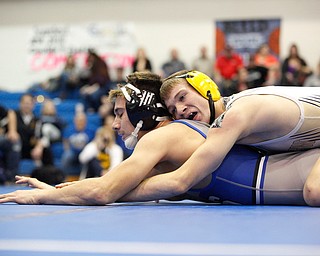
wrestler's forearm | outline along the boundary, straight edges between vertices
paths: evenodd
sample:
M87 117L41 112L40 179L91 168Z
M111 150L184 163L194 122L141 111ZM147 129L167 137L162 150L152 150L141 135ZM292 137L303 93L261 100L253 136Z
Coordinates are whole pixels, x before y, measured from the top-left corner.
M34 196L38 204L55 204L78 205L102 205L108 203L108 196L104 197L101 188L101 181L97 178L90 179L86 179L78 182L69 186L64 187L51 190L41 190Z
M148 201L164 199L176 196L182 194L181 191L184 190L184 187L179 187L177 180L173 177L172 173L167 173L148 178L140 183L137 187L118 200L120 202Z
M39 202L43 204L60 204L83 205L103 205L113 203L137 186L142 179L136 177L137 175L133 172L129 172L124 168L115 168L114 170L110 171L103 176L102 177L85 179L77 182L69 186L55 189L55 191L43 191L39 196Z
M202 179L189 175L188 174L188 169L183 169L189 167L187 166L181 169L168 173L158 175L148 178L143 181L134 189L118 200L122 202L127 201L149 201L156 200L165 199L173 197L178 196L185 193L193 186L198 183ZM203 177L200 174L199 177Z

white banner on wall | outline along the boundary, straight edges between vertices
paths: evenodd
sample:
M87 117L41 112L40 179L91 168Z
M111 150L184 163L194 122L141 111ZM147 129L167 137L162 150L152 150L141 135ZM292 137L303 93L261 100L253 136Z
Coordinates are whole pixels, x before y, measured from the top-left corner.
M87 49L94 49L106 62L111 70L117 67L121 66L125 68L131 68L137 48L133 23L106 22L100 23L73 24L50 24L33 26L9 27L0 27L0 38L1 42L0 53L0 90L17 91L25 90L34 83L43 81L60 73L64 66L66 58L69 54L73 54L76 58L79 67L83 67L86 61Z

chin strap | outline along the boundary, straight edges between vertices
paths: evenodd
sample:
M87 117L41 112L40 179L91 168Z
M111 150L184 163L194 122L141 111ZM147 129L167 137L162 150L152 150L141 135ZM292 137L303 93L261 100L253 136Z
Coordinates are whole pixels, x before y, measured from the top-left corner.
M207 94L209 104L210 114L210 125L212 124L215 119L215 111L214 102L212 98L212 96L209 90L208 89Z
M130 136L129 135L125 141L124 141L126 149L127 148L133 150L135 147L138 141L138 133L141 128L143 124L143 122L144 121L140 120L137 125L133 132L132 132Z

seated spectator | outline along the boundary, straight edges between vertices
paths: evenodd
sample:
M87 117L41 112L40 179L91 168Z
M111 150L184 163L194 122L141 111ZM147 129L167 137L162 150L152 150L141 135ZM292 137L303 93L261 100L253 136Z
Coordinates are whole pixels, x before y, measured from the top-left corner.
M270 51L270 49L269 45L265 43L266 44L262 44L257 51L254 57L254 61L256 65L265 67L269 69L272 67L280 67L280 63L277 57L273 55Z
M15 112L0 105L0 158L1 162L0 171L0 184L4 184L6 182L14 182L16 178L14 178L18 171L19 166L20 154L21 146L20 137L17 131L17 122Z
M44 166L41 160L44 150L47 150L47 154L50 154L52 161L45 163L54 166L54 158L51 147L53 143L62 141L62 132L66 124L57 114L56 108L54 103L51 99L46 99L42 105L41 114L40 118L37 120L35 130L35 138L41 143L37 143L36 147L33 149L32 154L33 159L37 160L37 166Z
M210 57L209 59L207 47L203 46L200 49L200 56L199 56L193 60L192 65L192 69L200 71L208 75L209 77L213 78L213 61Z
M266 67L258 65L254 62L254 55L250 55L249 60L249 62L246 68L248 72L248 82L249 88L254 88L259 87L264 85L267 79L268 73L269 70Z
M307 66L307 64L305 60L300 56L297 45L296 44L292 44L289 49L289 53L288 55L284 60L282 64L281 70L282 74L281 84L283 85L300 86L302 85L307 75L309 75L311 71Z
M102 95L100 99L101 103L99 107L97 113L98 111L99 116L103 119L110 114L111 111L113 114L113 108L112 104L108 101L108 95L109 91L107 91L105 95ZM124 72L124 68L122 67L117 67L116 70L116 75L115 79L110 82L110 86L109 89L113 89L118 87L116 86L119 84L125 84L126 82Z
M88 84L83 86L80 90L80 94L83 100L86 112L88 110L92 112L97 112L99 107L101 104L101 97L109 91L110 81L109 71L108 67L106 63L98 54L91 50L88 50L88 65L90 72Z
M101 176L114 167L123 161L123 152L121 147L115 143L115 134L111 127L112 126L103 126L96 131L95 138L84 147L79 156L79 160L82 165L82 169L85 170L85 175L81 178L97 177Z
M37 139L35 133L35 129L38 118L33 114L34 106L34 100L31 94L26 93L21 96L19 104L19 109L15 111L17 119L17 130L19 134L22 143L21 156L22 159L32 159L37 161L41 160L43 165L50 165L53 163L53 159L51 151L47 148L43 148L41 159L39 159L36 152L38 148L42 147L41 140ZM35 153L36 159L32 158Z
M79 175L81 170L81 165L79 161L79 155L86 145L93 139L94 135L94 131L88 128L87 123L87 117L84 111L76 111L74 119L73 125L68 126L65 130L63 134L63 143L64 149L61 161L62 167L66 175Z
M41 94L48 98L60 97L62 99L66 99L70 97L70 95L75 93L77 94L82 84L80 80L81 76L80 75L84 72L80 71L76 65L75 59L73 55L67 56L65 65L62 71L59 75L51 77L42 82L37 82L32 85L27 91L29 93L33 95L37 95Z
M170 52L170 60L169 60L162 65L162 69L163 75L164 78L178 71L186 69L184 62L179 59L179 54L177 49L173 48Z
M282 65L282 76L281 83L282 85L297 86L302 86L307 76L311 74L311 70L307 65L306 61L300 56L297 45L296 44L292 44L289 49L289 54L285 59Z
M228 87L226 85L221 92L223 96L231 96L231 95L247 89L248 89L250 85L249 86L248 77L248 73L247 69L243 67L238 70L238 75L233 79Z
M65 99L69 98L70 94L74 92L79 90L81 85L80 80L80 73L79 75L80 70L77 68L75 59L73 55L72 55L67 56L67 57L65 66L60 76L59 77L59 96L61 99Z
M36 82L30 86L27 90L27 93L34 96L37 95L42 95L47 98L52 98L52 95L56 93L58 90L60 85L59 84L59 77L50 77L50 78L42 82Z
M215 80L217 83L221 88L230 86L232 80L236 78L239 69L243 67L244 66L242 58L238 53L236 53L230 45L226 45L224 50L223 53L218 56L216 60L215 67Z
M320 86L320 61L319 61L315 71L313 74L306 78L305 82L304 82L303 86L309 87L313 87Z
M126 83L126 81L124 69L122 66L120 66L115 68L115 78L110 81L110 88L108 89L113 89L117 88L117 85L120 84Z
M146 53L144 49L143 48L139 48L137 51L136 57L133 64L133 72L139 71L152 71L152 65L150 60L146 55Z

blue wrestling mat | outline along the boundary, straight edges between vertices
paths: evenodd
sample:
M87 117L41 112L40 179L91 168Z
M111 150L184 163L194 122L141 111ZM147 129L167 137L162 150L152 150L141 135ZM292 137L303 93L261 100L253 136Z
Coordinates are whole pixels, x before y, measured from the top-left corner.
M124 203L105 206L63 206L41 205L19 205L11 203L0 205L0 255L10 256L15 255L27 256L32 255L55 255L59 256L80 255L243 255L249 256L286 255L320 255L320 208L288 206L233 206L204 204L191 201L169 202L164 200L159 203L152 202L144 203ZM0 187L0 193L11 192L18 187Z

